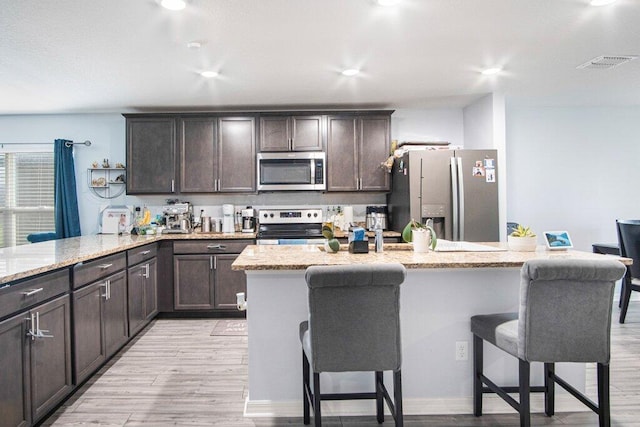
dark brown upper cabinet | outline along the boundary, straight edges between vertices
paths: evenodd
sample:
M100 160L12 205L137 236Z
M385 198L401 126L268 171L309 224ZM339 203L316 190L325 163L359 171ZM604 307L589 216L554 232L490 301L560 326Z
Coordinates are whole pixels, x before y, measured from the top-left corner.
M179 189L181 193L249 192L255 191L255 117L200 117L198 118L182 118L179 123L180 181Z
M172 117L142 117L130 118L125 115L127 136L126 183L127 194L168 194L176 192L176 120Z
M260 152L301 151L321 151L323 148L323 115L306 115L282 116L260 116Z
M390 191L390 178L388 172L380 165L388 158L390 151L390 115L360 115L347 114L327 116L327 190L336 192L363 191Z

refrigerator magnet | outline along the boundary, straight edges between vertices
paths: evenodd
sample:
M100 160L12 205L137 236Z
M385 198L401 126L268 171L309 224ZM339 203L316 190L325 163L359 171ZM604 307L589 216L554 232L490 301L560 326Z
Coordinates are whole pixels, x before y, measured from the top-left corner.
M485 175L485 168L482 161L476 161L472 171L472 176L477 177L484 177Z
M495 168L487 168L485 169L486 173L486 182L489 183L494 183L496 182L495 175Z
M494 159L484 159L484 167L487 168L495 168L494 161Z

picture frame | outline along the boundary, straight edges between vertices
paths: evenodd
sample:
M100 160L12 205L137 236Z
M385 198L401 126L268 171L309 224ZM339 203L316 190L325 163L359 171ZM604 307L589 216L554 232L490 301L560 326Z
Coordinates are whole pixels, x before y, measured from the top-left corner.
M568 231L561 230L563 231L547 231L543 232L544 239L546 245L549 250L566 250L574 247L570 237Z

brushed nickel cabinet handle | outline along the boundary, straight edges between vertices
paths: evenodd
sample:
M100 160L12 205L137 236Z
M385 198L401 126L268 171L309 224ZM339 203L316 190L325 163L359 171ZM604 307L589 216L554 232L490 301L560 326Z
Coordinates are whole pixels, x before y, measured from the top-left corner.
M150 276L150 271L149 264L145 264L144 266L145 270L143 274L141 275L145 278L149 278Z
M108 268L113 266L113 264L111 263L107 264L103 264L98 266L99 268L105 270L103 269L108 269Z
M143 250L145 251L141 251L140 254L141 255L146 255L150 253L152 251L148 250Z
M38 293L44 290L42 289L44 288L36 288L38 289L34 289L27 291L21 293L25 296L25 297L33 295Z
M215 249L226 250L226 245L220 244L209 244L207 247L207 249L211 250Z

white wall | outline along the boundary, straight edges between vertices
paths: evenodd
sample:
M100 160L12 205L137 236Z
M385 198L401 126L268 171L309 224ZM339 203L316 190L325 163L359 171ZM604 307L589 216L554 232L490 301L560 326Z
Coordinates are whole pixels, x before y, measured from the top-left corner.
M464 142L463 123L463 116L462 109L457 108L443 109L396 109L392 116L392 129L391 127L392 140L396 140L399 142L407 141L422 142L445 141L449 142L454 146L462 146Z
M640 107L600 108L550 108L513 107L507 109L507 125L508 201L507 210L508 220L530 225L539 233L546 230L568 230L577 249L591 251L591 242L616 242L615 218L640 218L640 142Z

